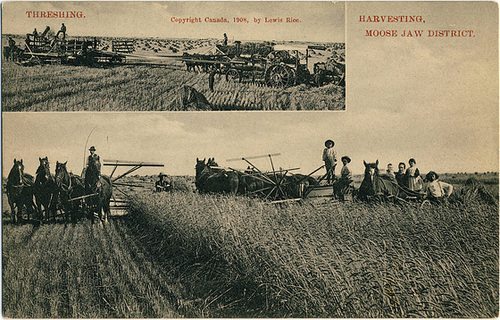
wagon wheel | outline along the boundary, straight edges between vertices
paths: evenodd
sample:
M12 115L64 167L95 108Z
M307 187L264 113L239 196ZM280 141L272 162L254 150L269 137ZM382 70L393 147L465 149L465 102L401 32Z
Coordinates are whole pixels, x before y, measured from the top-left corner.
M275 65L268 70L267 81L268 85L281 88L290 86L294 84L295 80L295 72L289 67L285 65Z
M281 173L274 171L269 172L265 173L258 170L250 175L252 178L260 181L264 183L262 188L248 192L247 195L257 195L261 197L265 200L269 200L274 201L284 200L294 198L289 192L289 187L292 182L286 180L287 176L287 172Z
M326 65L326 70L332 75L333 79L332 83L336 85L345 85L345 66L339 63L338 63L334 60L329 60Z
M270 199L274 201L287 199L292 198L288 193L287 189L285 188L286 182L284 181L285 179L286 174L285 174L281 177L273 172L271 178L274 182L274 186L273 187L266 196L266 199Z
M239 82L241 82L242 78L240 73L237 70L233 69L228 69L226 73L226 81Z

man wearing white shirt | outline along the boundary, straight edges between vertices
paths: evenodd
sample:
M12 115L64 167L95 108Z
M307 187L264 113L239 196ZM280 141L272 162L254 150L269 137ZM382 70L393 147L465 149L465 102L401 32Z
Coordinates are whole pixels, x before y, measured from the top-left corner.
M431 171L426 175L426 179L428 182L425 188L426 197L432 200L439 200L444 198L448 198L453 192L453 187L452 185L438 180L439 177L437 173L433 171Z

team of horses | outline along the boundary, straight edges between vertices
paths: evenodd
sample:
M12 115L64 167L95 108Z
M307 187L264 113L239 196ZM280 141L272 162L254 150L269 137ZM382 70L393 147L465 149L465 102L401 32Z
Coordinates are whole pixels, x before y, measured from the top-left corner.
M19 222L24 214L28 219L33 218L41 221L56 220L57 213L60 211L67 221L76 219L80 216L87 214L93 220L95 211L101 221L106 221L110 213L110 202L112 194L112 184L108 176L100 175L95 163L89 161L83 178L67 171L66 163L56 162L55 174L51 173L48 157L39 158L39 164L34 177L24 172L23 160L14 159L14 164L8 175L5 188L14 222Z
M195 169L196 173L196 187L199 192L204 193L226 193L231 194L254 195L266 198L280 199L291 198L301 198L306 194L308 189L318 185L319 181L312 177L300 174L288 175L278 172L265 173L251 169L244 172L221 168L217 164L213 158L200 160L198 157ZM393 179L385 175L380 174L377 161L373 163L366 163L364 160L365 170L363 179L359 189L354 191L355 196L360 200L369 201L373 200L402 199L415 199L422 198L423 194L408 189L400 185Z
M98 165L90 157L83 177L67 172L66 163L56 162L55 175L51 173L48 157L39 158L39 164L35 177L24 172L23 160L14 160L13 166L9 173L5 188L14 222L19 221L24 214L29 217L37 217L41 220L55 219L57 212L61 211L67 220L71 219L75 220L79 215L90 213L92 220L95 212L101 220L107 221L110 211L110 202L112 195L112 183L109 177L99 173ZM249 168L243 172L219 167L214 158L205 159L201 160L197 158L195 169L196 175L195 186L200 193L221 193L257 196L266 199L282 200L292 198L296 199L304 197L309 189L318 185L319 181L313 177L300 174L289 175L285 172L261 172L256 168ZM365 168L364 177L359 189L354 192L359 200L385 199L392 198L398 199L418 198L423 195L398 185L395 180L379 173L378 160L372 164L364 162Z

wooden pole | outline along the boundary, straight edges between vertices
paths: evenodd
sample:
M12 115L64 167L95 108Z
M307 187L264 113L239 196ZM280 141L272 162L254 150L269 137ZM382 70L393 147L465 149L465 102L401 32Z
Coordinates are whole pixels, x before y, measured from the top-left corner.
M270 154L255 156L248 157L236 158L228 159L225 161L236 161L243 160L248 159L246 160L252 159L263 158L271 156L279 156L282 154L278 153L273 153L275 154Z

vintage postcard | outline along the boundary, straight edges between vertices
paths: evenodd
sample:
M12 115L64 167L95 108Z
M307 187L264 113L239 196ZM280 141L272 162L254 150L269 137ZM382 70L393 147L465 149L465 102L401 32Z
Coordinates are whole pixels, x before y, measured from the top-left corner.
M2 44L7 61L2 64L4 96L2 101L3 111L142 111L229 110L345 110L345 7L343 2L121 2L36 2L3 2L2 13ZM44 88L43 98L38 95L40 88Z
M498 4L494 2L404 2L5 2L2 9L2 310L5 318L491 318L499 318L499 35Z

